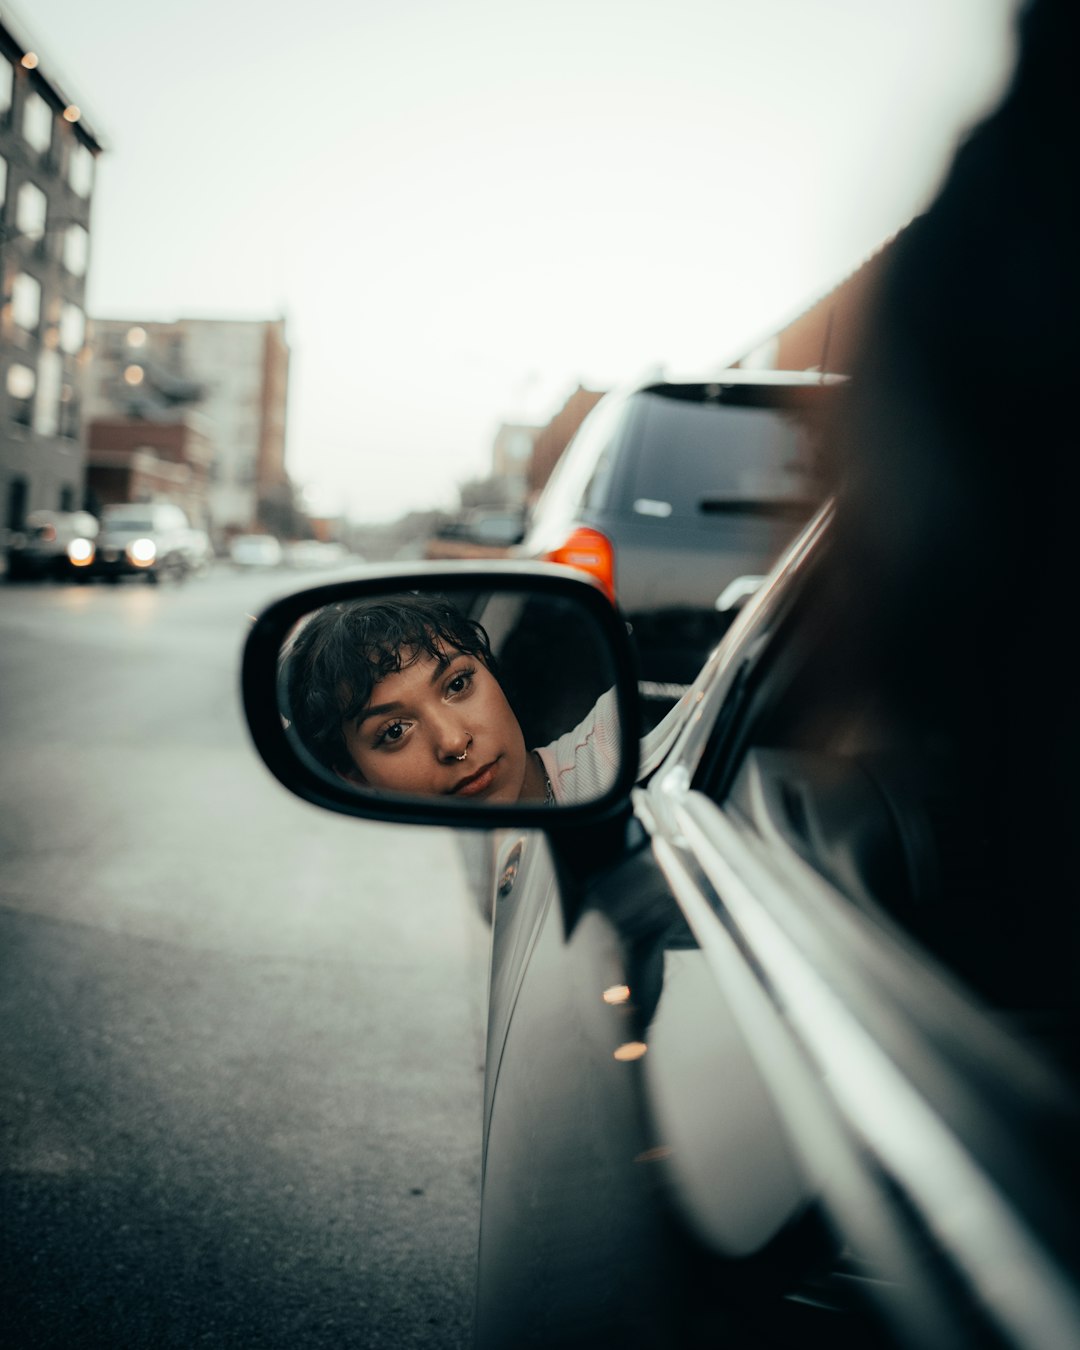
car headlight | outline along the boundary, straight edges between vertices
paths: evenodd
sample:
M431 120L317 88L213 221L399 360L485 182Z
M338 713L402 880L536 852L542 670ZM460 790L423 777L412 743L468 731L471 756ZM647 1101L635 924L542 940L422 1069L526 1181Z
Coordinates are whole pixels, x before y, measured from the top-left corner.
M139 538L129 543L126 548L126 553L129 560L133 565L146 567L151 565L154 561L156 556L156 546L150 538Z
M95 552L93 543L88 539L80 537L72 540L68 545L66 550L69 561L75 566L85 566L92 562Z

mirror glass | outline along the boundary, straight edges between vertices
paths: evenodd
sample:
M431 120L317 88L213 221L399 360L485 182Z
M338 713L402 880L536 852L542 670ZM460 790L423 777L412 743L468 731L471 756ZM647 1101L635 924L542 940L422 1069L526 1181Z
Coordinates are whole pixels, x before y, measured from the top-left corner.
M307 613L288 633L278 659L278 708L294 750L322 775L375 797L445 798L476 805L571 805L596 800L610 789L619 772L620 736L613 657L600 625L586 607L570 598L522 590L475 591L429 588L339 600Z

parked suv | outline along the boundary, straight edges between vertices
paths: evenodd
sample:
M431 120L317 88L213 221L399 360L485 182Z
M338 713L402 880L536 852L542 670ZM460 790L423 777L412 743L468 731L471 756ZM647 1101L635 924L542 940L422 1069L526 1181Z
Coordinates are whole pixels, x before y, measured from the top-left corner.
M630 621L641 664L641 692L648 719L653 721L686 689L727 627L738 605L822 500L825 488L821 448L824 416L843 382L839 377L799 372L727 370L706 381L658 381L611 392L592 409L563 455L534 510L526 538L513 555L573 565L596 576Z
M192 528L183 510L171 503L126 503L105 506L93 558L85 570L86 575L103 577L114 582L124 575L144 575L150 583L156 583L163 574L179 580L207 565L207 549L205 533Z

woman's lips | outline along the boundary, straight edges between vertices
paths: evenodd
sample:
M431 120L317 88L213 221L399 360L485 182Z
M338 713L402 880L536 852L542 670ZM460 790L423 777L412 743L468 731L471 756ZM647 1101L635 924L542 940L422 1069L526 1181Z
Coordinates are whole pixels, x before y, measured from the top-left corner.
M495 778L498 760L489 763L473 774L459 781L450 791L450 795L469 797L480 794L492 785Z

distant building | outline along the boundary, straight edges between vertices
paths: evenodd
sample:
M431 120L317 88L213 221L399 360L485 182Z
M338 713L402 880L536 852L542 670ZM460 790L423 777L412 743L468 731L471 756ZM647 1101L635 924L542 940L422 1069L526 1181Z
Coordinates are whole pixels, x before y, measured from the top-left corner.
M101 481L100 469L137 444L144 453L158 453L155 426L198 427L201 437L174 438L170 445L185 447L179 463L188 464L192 485L201 480L202 501L195 513L219 540L276 520L292 494L285 466L289 356L284 320L225 320L185 318L171 323L134 319L94 319L89 337L92 354L85 409L90 426L89 479Z
M750 369L776 369L850 374L858 350L863 316L867 313L897 235L887 241L828 293L731 364Z
M29 40L7 17L0 22L0 408L0 536L23 527L27 513L41 508L76 510L83 505L84 451L80 435L85 332L85 288L90 249L90 211L96 159L103 147L69 92L62 89Z
M503 423L498 427L492 448L492 480L501 486L500 500L507 504L524 504L528 489L528 473L537 437L543 429L539 426L517 423Z
M182 412L168 422L146 421L134 418L92 419L88 428L86 494L88 502L96 509L110 503L168 500L182 507L192 523L204 527L207 522L208 482L212 451L206 420L198 414Z
M555 466L569 442L587 415L603 396L605 391L590 390L579 385L545 427L541 428L536 436L528 471L528 490L530 499L535 498L546 484Z

